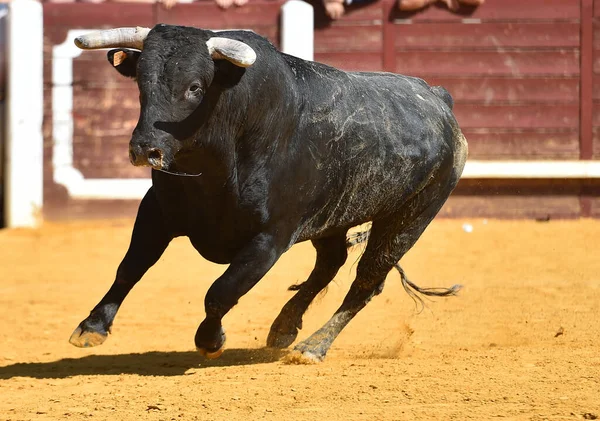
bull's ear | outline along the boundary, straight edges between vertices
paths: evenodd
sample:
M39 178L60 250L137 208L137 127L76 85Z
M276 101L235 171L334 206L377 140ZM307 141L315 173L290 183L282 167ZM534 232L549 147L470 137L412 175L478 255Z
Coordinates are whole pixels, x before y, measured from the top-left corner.
M124 76L136 79L137 75L137 62L141 52L136 50L124 49L120 48L108 51L107 56L108 60L117 71Z

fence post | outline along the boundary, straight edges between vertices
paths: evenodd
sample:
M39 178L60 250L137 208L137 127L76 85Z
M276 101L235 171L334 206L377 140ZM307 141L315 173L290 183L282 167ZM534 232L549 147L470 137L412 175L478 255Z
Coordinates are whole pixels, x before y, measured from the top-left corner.
M594 51L593 46L593 0L581 0L581 16L580 23L581 27L580 48L581 60L580 67L580 159L591 159L593 152L593 58Z
M395 24L392 18L392 11L396 6L396 1L385 0L381 2L382 11L383 51L383 58L382 62L384 71L389 72L396 72L395 41L395 33L396 29Z
M281 27L281 48L283 52L306 60L314 60L314 15L313 6L301 0L289 0L282 6L281 11L282 18Z
M594 0L581 0L580 23L581 27L580 34L580 134L580 159L585 160L590 160L593 156L593 77L594 73L593 22L593 16ZM580 198L580 215L583 217L590 217L592 213L592 203L591 194L588 194L586 185L584 186Z
M9 7L7 45L8 46L6 119L7 123L5 159L6 165L6 185L5 208L6 226L11 227L34 227L40 222L43 197L43 139L42 130L43 108L43 12L41 3L34 0L15 0L10 3Z

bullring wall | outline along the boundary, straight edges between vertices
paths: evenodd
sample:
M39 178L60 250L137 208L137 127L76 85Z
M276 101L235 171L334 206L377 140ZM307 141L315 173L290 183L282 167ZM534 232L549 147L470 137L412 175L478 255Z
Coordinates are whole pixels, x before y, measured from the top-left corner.
M579 160L600 159L600 80L600 0L531 0L487 1L479 9L463 9L456 14L437 6L411 15L398 11L392 2L385 1L353 8L340 20L332 23L326 20L319 2L315 3L315 60L349 70L390 71L423 77L430 83L446 86L455 98L455 112L470 145L470 159ZM44 147L44 216L49 219L135 215L139 198L95 199L73 197L54 175L55 134L53 128L53 50L65 41L69 30L105 28L119 26L152 26L157 23L171 23L214 29L252 29L279 45L281 1L250 1L248 6L222 11L209 1L177 5L168 11L159 4L87 3L44 3ZM139 108L135 83L121 77L106 63L105 52L95 51L82 54L72 59L73 126L72 133L72 165L86 179L145 179L149 171L129 165L127 150L129 137L137 121ZM600 216L600 185L591 180L475 180L463 180L441 213L447 216L554 217Z

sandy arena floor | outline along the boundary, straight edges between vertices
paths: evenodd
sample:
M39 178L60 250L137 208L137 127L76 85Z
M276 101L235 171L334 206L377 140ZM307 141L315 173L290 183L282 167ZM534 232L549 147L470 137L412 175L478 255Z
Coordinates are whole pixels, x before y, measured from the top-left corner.
M473 233L465 233L459 220L436 220L402 263L410 278L421 286L465 285L460 296L432 301L420 315L401 286L398 274L390 273L385 290L351 323L334 344L325 362L318 365L290 365L282 362L285 353L263 348L270 324L292 293L286 290L290 284L304 280L313 266L314 252L309 243L295 246L223 321L228 334L227 349L219 360L206 361L193 350L193 335L203 316L203 298L208 286L225 268L202 260L185 239L177 239L125 301L107 343L94 349L78 349L67 343L71 332L108 289L128 244L132 221L109 221L50 225L38 230L0 230L0 420L345 420L454 420L513 419L522 420L595 419L600 416L600 221L472 221ZM360 250L355 250L328 290L308 311L300 338L304 338L321 326L338 306L352 280Z

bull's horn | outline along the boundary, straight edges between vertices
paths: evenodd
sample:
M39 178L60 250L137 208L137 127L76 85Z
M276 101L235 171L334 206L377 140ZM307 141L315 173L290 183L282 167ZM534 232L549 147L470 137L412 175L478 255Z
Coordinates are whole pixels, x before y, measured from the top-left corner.
M206 42L209 53L213 59L224 59L239 67L249 67L256 61L256 53L251 47L244 43L236 40L220 37L212 37Z
M150 28L138 27L127 27L98 31L75 38L75 44L82 49L118 48L132 48L142 50L144 41L150 31Z

